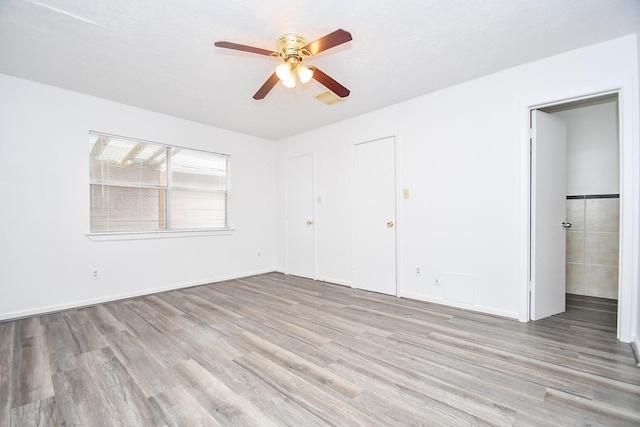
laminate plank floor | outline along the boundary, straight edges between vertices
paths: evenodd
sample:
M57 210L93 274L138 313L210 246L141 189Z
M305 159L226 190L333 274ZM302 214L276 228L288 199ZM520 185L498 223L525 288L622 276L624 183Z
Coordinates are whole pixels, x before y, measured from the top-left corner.
M616 341L616 301L568 295L566 313L536 322L526 323L413 300L402 299L275 273L173 291L0 323L0 426L411 426L640 426L640 373L629 345Z

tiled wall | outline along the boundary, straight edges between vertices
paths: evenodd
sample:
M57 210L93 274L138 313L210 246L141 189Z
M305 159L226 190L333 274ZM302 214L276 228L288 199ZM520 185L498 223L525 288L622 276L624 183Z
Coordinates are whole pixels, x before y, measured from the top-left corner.
M602 195L588 196L567 196L567 221L573 225L567 231L566 271L567 275L566 285L567 293L614 299L618 299L619 227L619 200L618 195Z

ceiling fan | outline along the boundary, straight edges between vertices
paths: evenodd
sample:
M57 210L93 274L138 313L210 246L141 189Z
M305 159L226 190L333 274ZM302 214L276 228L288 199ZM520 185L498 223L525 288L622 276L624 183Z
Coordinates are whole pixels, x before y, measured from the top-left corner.
M296 74L302 83L306 83L312 78L320 83L342 98L349 96L351 91L314 66L306 66L302 64L303 60L324 51L352 40L351 34L345 30L339 29L310 43L301 35L294 33L284 34L276 41L277 51L275 51L224 41L219 41L214 43L216 47L243 51L282 59L283 63L278 66L275 71L252 97L257 100L263 99L278 82L282 81L283 85L290 88L296 88Z

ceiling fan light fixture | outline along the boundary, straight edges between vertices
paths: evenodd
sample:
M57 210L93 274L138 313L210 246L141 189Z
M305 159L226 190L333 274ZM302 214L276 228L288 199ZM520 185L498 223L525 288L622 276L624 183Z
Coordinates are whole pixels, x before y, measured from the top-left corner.
M303 65L298 65L297 69L297 73L300 79L300 80L303 84L309 82L313 75L313 69L305 66Z
M295 73L292 72L289 77L283 80L282 79L282 84L286 87L291 88L295 88L296 86L296 84Z
M296 88L296 70L298 67L298 63L295 61L288 61L279 65L276 69L276 74L281 81L284 86L290 88Z
M285 80L289 79L292 72L291 68L289 64L285 62L276 67L275 71L278 78L284 82Z

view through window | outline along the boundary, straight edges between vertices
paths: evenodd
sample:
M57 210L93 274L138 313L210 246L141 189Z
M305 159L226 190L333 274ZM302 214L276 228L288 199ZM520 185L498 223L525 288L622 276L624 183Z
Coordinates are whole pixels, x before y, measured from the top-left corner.
M90 184L90 232L135 232L222 229L227 228L228 188L228 170L229 156L225 155L91 132L89 136Z

